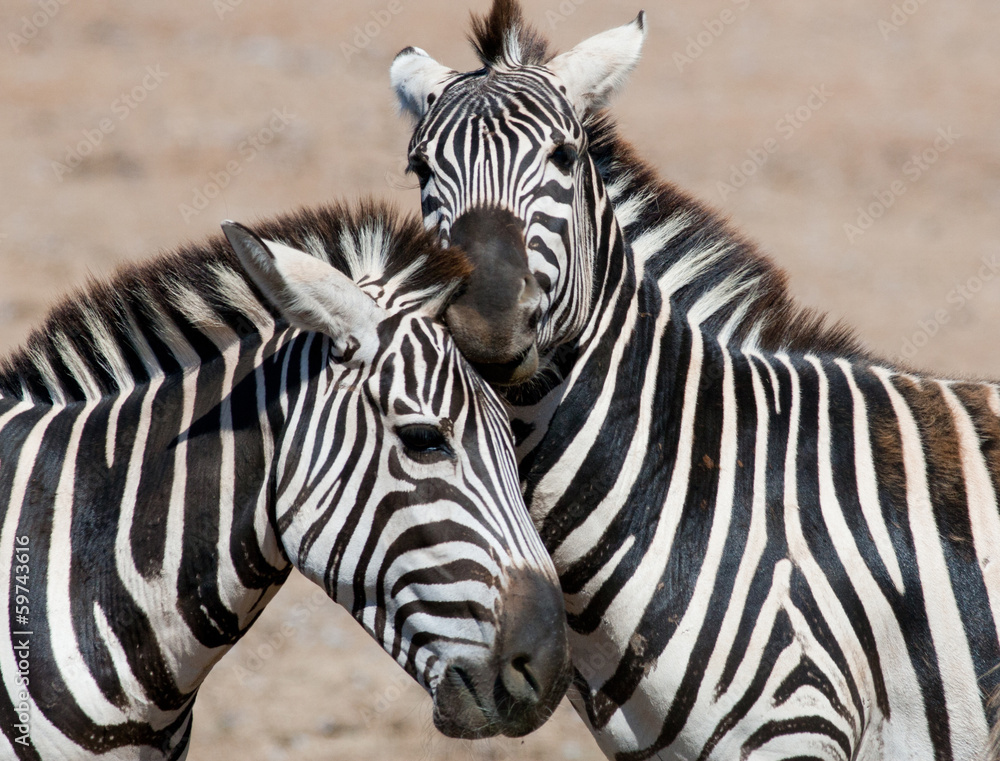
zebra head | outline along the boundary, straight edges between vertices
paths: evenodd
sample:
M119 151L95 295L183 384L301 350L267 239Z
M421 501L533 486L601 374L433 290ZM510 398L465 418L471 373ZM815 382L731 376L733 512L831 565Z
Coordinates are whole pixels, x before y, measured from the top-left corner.
M359 284L319 258L229 222L223 228L245 270L277 313L301 333L291 340L310 343L284 369L286 423L275 443L275 528L280 546L292 564L351 612L365 628L433 696L435 725L445 734L467 738L530 733L550 715L568 687L569 667L562 597L553 565L531 523L520 493L509 425L500 401L464 360L437 318L450 291L399 287L411 277L420 277L422 258L417 256L405 272ZM379 248L392 233L375 225L359 232L363 247ZM322 249L328 243L306 236L303 247Z
M436 62L423 50L409 47L397 55L390 76L402 108L417 120L409 148L409 169L419 178L425 226L436 229L443 243L463 247L476 268L463 294L450 305L445 317L457 344L487 380L501 385L521 383L537 371L539 353L579 336L590 312L599 226L593 222L595 198L604 193L601 181L589 154L583 119L607 103L637 63L645 35L645 18L642 12L633 22L590 38L566 53L550 58L544 41L523 23L517 0L496 0L488 18L474 18L473 39L484 68L461 74Z

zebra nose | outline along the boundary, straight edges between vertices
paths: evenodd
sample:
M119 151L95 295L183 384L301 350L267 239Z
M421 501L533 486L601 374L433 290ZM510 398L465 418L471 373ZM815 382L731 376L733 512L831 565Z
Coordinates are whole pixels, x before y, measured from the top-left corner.
M446 735L471 739L503 734L514 737L524 735L536 729L551 715L568 688L571 676L563 600L558 585L539 575L522 572L506 586L503 610L497 622L497 636L492 655L483 659L460 658L449 664L435 692L435 725Z
M490 382L506 384L523 382L537 370L537 328L541 313L543 290L535 274L529 269L523 233L523 223L509 211L497 208L475 208L465 212L456 219L450 230L450 244L463 250L474 268L463 290L446 310L445 320L457 345L468 360L477 366L486 364Z
M503 733L510 736L519 736L535 730L552 713L568 687L571 675L563 599L559 586L535 574L526 574L513 582L517 593L510 593L500 624L502 641L499 672L494 687L494 702L505 725Z

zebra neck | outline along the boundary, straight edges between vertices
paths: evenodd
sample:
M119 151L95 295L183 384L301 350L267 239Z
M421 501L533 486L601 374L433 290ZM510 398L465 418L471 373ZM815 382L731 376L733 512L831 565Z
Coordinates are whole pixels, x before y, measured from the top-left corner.
M112 397L59 406L0 400L0 510L4 536L26 537L31 550L30 571L33 615L31 699L45 717L75 744L101 752L125 745L170 745L182 731L195 691L216 661L239 639L286 577L290 567L278 549L266 512L273 447L271 428L280 418L276 408L281 351L261 365L259 341L205 363L153 378L145 385Z
M640 281L642 267L638 269L607 196L598 184L591 206L594 215L591 257L595 284L587 323L577 340L556 350L540 380L526 390L508 391L513 429L517 438L521 477L532 516L550 552L555 552L565 532L589 511L570 484L561 482L559 472L574 472L577 465L562 459L577 447L582 451L588 447L582 442L594 432L587 421L597 422L608 405L616 408L629 397L607 398L606 388L616 386L609 374L628 376L634 382L641 379L652 356L652 317L664 311L659 290ZM618 409L614 415L630 417L635 410ZM631 342L628 336L637 331L640 339ZM617 447L617 442L607 442L608 446Z

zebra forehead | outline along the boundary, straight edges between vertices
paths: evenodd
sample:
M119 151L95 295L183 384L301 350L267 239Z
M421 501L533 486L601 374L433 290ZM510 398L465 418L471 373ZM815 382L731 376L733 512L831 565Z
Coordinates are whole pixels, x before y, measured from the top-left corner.
M471 122L483 122L492 131L502 132L511 129L534 134L539 139L544 139L553 130L565 135L582 137L584 130L565 95L558 90L549 73L542 68L533 67L507 72L479 72L457 80L442 95L422 125L413 133L413 146L434 138L447 139Z
M508 109L513 107L545 110L568 116L572 113L571 106L560 90L552 74L542 67L532 66L506 71L483 69L458 78L445 89L436 110L443 111L451 104L461 103L465 108L494 109Z

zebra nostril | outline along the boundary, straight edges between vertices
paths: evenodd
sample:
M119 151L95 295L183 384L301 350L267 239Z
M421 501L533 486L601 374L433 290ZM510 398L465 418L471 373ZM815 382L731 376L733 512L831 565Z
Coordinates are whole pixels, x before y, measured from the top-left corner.
M530 667L530 656L522 654L511 658L502 668L497 680L497 692L495 696L498 706L510 701L523 704L535 704L540 700L542 690L537 678Z
M493 701L497 714L504 726L503 733L512 736L521 736L531 731L545 721L555 707L564 690L558 690L554 696L546 695L547 689L530 656L523 653L510 658L502 664L496 677L493 689Z
M458 666L454 666L449 670L456 680L474 700L478 703L474 681L466 669Z

